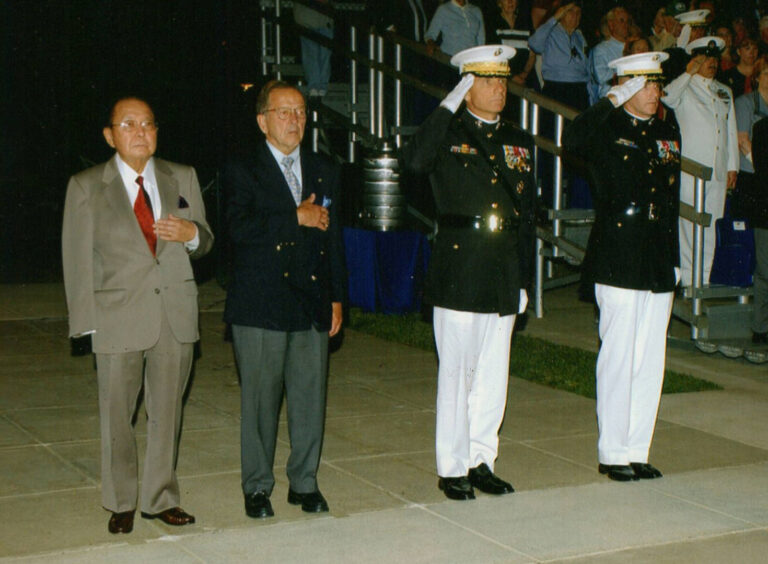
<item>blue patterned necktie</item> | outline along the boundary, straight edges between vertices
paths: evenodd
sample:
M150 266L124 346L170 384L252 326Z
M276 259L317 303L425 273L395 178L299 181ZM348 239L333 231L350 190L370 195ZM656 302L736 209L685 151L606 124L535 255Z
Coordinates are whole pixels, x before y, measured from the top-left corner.
M301 194L302 190L298 179L292 170L293 158L287 156L282 159L282 164L284 168L284 176L291 190L296 205L299 206L301 202Z

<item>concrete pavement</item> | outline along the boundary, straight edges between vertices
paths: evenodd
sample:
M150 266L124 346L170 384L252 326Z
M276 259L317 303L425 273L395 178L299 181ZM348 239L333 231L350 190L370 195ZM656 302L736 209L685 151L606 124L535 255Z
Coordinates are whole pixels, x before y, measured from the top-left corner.
M480 494L475 502L448 502L437 488L434 470L434 409L436 361L432 354L347 330L342 348L331 357L326 438L318 481L331 506L330 514L313 517L286 503L287 483L284 474L289 442L283 420L278 445L273 519L258 521L245 517L239 480L239 389L230 345L224 342L221 315L223 293L214 282L201 286L201 353L187 400L178 467L184 508L197 515L197 525L176 529L154 521L137 520L133 534L114 536L106 532L107 513L99 507L98 417L95 374L91 357L70 358L61 285L5 285L0 292L0 561L5 562L419 562L765 562L768 549L768 368L672 347L668 355L669 367L720 383L725 390L663 396L651 461L665 473L664 479L625 484L612 482L597 473L594 401L512 377L496 471L515 485L515 493L498 499ZM525 333L596 351L597 339L592 307L577 301L572 287L546 293L544 319L530 321ZM142 410L136 424L141 451L145 436Z

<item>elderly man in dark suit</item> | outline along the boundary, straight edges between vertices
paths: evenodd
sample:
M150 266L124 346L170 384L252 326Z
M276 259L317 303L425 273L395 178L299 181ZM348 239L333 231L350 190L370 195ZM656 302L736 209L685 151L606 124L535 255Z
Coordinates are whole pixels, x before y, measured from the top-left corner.
M206 221L200 188L193 168L153 158L157 142L157 126L151 107L141 99L123 98L114 105L103 133L107 143L117 151L113 159L72 176L67 190L62 237L63 270L69 315L70 337L91 334L98 375L102 449L102 505L112 512L107 529L112 533L128 533L132 531L138 490L136 445L132 420L143 383L147 417L147 446L141 492L142 518L157 518L171 525L186 525L196 520L179 507L179 487L175 471L182 410L182 396L190 373L194 341L199 340L197 292L190 261L209 252L214 239Z
M257 519L274 515L270 499L275 481L273 467L280 404L286 391L291 452L286 469L290 484L288 501L308 512L328 512L328 505L318 488L316 475L319 464L324 425L328 338L340 331L346 280L338 208L339 169L322 156L300 149L307 118L305 101L299 89L279 80L267 83L257 98L257 120L266 140L257 147L255 154L233 159L226 167L227 219L234 250L233 276L228 289L225 320L232 325L235 352L242 386L241 442L242 478L246 514Z

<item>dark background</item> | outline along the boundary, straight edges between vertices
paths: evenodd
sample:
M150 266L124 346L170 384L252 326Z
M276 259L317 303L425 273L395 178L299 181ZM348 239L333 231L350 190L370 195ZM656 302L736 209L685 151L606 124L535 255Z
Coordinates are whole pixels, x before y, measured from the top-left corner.
M157 156L195 166L204 188L214 180L225 153L253 127L253 115L244 111L252 95L241 93L240 83L260 81L258 1L168 0L111 1L107 0L49 1L3 1L1 8L3 75L0 96L0 194L0 282L56 281L60 279L60 230L64 196L69 176L87 166L107 160L113 153L101 135L112 100L127 93L144 97L153 107L160 126ZM215 189L210 185L204 196L216 223Z
M198 172L212 228L222 242L215 178L225 156L233 148L242 149L258 137L254 127L253 98L262 82L260 64L260 9L258 0L6 0L0 3L2 70L0 90L0 283L56 281L61 279L60 232L63 203L68 178L77 171L108 159L113 154L101 134L111 102L121 95L138 95L151 103L160 126L157 156L194 166ZM582 28L590 38L600 14L615 4L615 0L586 0ZM624 3L646 30L660 0L628 0ZM206 277L221 266L222 245L197 268ZM295 34L283 34L283 54L299 55L298 40ZM344 81L346 66L338 56L333 61L333 81ZM732 0L718 4L740 13L755 0ZM474 0L481 8L494 9L494 0ZM242 82L256 85L245 94L239 86Z

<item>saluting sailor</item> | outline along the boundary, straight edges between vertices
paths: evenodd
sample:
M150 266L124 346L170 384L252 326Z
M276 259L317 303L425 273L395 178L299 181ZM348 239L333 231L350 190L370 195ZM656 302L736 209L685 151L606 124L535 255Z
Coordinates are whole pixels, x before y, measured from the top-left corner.
M589 239L583 274L594 286L596 299L600 310L599 329L601 344L596 367L599 471L614 480L624 481L662 477L660 472L647 462L663 383L667 329L679 274L678 223L680 155L680 137L676 129L656 117L663 77L660 63L667 58L667 53L651 52L621 58L608 63L616 72L619 83L600 101L575 119L564 131L563 142L568 157L575 156L585 165L595 205L596 219Z
M508 61L516 52L511 46L489 45L460 51L450 61L461 70L462 79L420 128L402 153L403 166L421 173L429 173L438 215L438 228L427 279L426 298L434 307L434 329L439 359L436 432L436 452L439 486L450 499L474 499L474 488L490 494L512 493L513 487L493 474L498 448L498 433L505 411L511 338L516 315L525 311L531 278L534 246L534 209L535 187L532 137L499 118L505 104L509 69Z
M736 117L731 89L714 79L718 70L720 57L725 45L721 37L707 36L687 44L686 50L692 57L687 66L686 71L665 87L662 102L674 110L681 132L684 156L712 168L712 178L705 184L705 211L713 216L710 226L704 229L703 270L703 284L708 283L715 249L715 221L723 216L726 190L735 186L739 165L739 158ZM683 285L688 286L692 283L693 224L689 220L680 219L680 246ZM680 201L694 205L695 178L683 172L681 182Z

